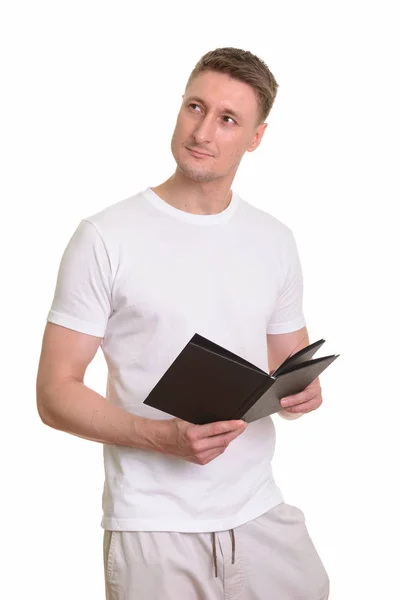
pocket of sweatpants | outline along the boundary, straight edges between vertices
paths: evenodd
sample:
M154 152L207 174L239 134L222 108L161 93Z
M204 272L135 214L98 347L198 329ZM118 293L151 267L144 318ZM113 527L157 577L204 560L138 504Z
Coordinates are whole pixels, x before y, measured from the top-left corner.
M297 506L289 504L289 505L293 512L297 513L301 518L304 522L305 520L305 515L303 511Z
M105 554L105 574L107 582L112 582L114 573L115 556L116 548L116 544L118 533L117 531L110 531L106 530L104 538Z
M306 519L304 514L302 510L298 507L294 505L289 504L286 502L282 502L271 509L265 514L277 517L276 518L285 522L289 521L293 523L298 522L305 524Z

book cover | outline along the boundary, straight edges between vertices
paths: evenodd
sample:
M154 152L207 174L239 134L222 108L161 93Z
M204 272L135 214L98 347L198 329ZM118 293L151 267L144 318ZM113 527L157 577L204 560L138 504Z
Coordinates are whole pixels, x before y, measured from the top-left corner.
M281 410L280 398L300 392L325 370L339 355L331 355L315 359L311 358L325 341L321 339L286 358L271 375L223 347L196 333L182 350L143 402L168 414L195 424L204 424L217 421L236 419L242 419L250 422L272 414Z

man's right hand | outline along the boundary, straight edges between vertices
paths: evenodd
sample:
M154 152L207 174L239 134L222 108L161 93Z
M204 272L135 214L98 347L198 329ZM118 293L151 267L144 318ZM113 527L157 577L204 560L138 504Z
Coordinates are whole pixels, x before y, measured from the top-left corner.
M221 421L203 425L195 425L177 418L160 421L157 421L158 428L157 439L153 441L155 449L163 453L178 457L190 462L201 465L205 465L223 453L231 442L241 434L247 428L247 423L241 420Z

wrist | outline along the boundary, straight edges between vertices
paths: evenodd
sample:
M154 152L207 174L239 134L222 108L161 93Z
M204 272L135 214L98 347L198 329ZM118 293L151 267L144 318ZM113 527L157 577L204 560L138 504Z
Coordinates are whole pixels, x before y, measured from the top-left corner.
M134 417L132 424L132 446L143 449L161 451L166 434L167 424L167 420L156 420L139 417Z

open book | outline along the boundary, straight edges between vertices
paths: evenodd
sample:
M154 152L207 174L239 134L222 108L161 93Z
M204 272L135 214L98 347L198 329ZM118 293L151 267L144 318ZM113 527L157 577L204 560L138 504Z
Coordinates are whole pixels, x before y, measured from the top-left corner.
M313 359L311 358L326 340L322 339L290 355L270 374L199 334L195 334L183 349L143 402L168 414L195 424L204 424L221 420L241 419L250 422L283 410L279 399L300 392L322 373L339 355L334 355Z

